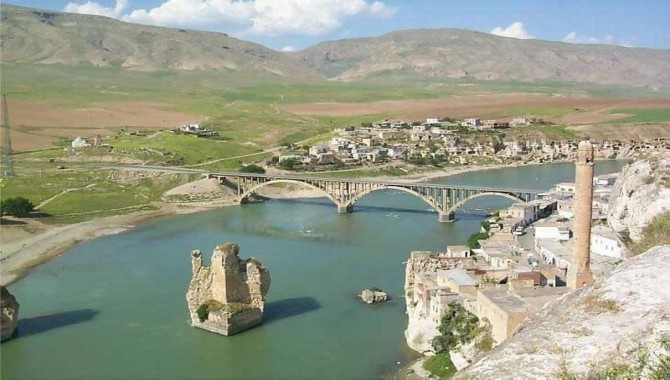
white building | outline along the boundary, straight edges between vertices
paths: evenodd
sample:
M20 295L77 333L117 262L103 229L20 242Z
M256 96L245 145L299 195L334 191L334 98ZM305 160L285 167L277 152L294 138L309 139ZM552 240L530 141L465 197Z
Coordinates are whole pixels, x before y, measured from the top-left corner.
M439 119L436 117L432 118L427 118L425 124L428 125L439 125L440 123Z
M72 148L80 148L89 147L91 146L86 140L81 137L78 137L74 139L71 144Z
M462 245L450 245L446 247L446 252L445 256L448 257L459 257L463 258L470 257L471 253L470 247Z
M622 258L624 255L624 248L620 243L614 231L610 227L598 225L592 227L591 234L591 253L594 254L614 258Z
M557 241L566 241L570 239L570 231L568 227L567 223L559 222L555 222L543 221L545 222L540 222L533 225L536 239L549 239Z
M316 145L309 148L309 155L314 156L321 155L319 154L324 154L329 152L329 148L325 146L321 145Z

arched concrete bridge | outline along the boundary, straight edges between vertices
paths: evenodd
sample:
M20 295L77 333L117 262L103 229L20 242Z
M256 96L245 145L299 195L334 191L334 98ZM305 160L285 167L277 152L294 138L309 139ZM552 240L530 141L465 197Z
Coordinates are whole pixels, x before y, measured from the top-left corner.
M501 196L515 201L526 202L537 199L538 190L458 186L417 182L397 182L315 177L296 175L275 175L240 173L218 173L209 175L210 178L217 178L220 184L236 188L240 203L244 203L262 187L277 183L286 183L303 185L320 191L336 205L338 213L352 213L354 204L363 197L373 192L381 190L397 190L411 194L423 200L439 213L439 222L446 222L453 221L455 210L469 200L484 196Z

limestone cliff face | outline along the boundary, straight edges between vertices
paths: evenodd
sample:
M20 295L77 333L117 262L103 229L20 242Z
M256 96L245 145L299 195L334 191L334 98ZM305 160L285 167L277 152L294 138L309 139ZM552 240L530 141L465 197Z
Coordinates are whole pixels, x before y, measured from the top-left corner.
M629 236L631 240L638 242L642 237L641 233L644 229L656 216L666 212L670 212L670 189L668 185L670 181L670 152L664 152L650 158L637 161L624 167L614 187L608 209L608 222L616 232L624 236Z
M0 342L11 338L14 333L18 323L19 304L14 296L4 286L0 286L0 292L1 324Z
M192 252L192 268L193 276L186 297L193 326L201 328L224 335L231 335L260 324L262 320L265 298L271 283L269 272L259 261L253 258L243 260L239 258L239 247L231 242L216 247L213 252L210 266L203 266L201 252L197 250Z
M424 274L436 273L438 269L447 269L462 268L465 264L466 260L450 260L443 258L442 259L429 252L412 252L410 258L406 264L405 287L406 312L408 316L408 325L405 331L405 336L407 344L411 349L423 353L432 353L433 349L431 343L432 339L439 334L438 328L440 321L430 316L430 296L421 282L419 277Z
M664 360L670 363L670 288L667 284L667 274L670 269L670 244L654 248L621 264L609 277L601 279L592 287L580 289L553 301L537 315L524 323L516 334L457 376L463 379L505 379L574 378L595 378L606 369L621 366L639 375L627 378L646 378Z

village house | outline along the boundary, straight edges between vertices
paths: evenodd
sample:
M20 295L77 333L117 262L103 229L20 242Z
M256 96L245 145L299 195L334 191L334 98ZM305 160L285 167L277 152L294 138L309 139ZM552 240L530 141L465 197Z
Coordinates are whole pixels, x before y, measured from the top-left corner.
M87 140L79 136L75 138L71 143L72 148L81 148L90 147L91 145Z
M467 119L463 119L461 123L461 126L468 127L477 127L481 126L481 119L477 118L465 118Z
M199 124L184 124L179 128L178 132L200 136L206 137L217 136L218 134L217 132L204 128Z
M463 269L457 268L458 269L438 270L436 277L437 286L441 288L448 288L451 293L466 294L475 297L477 292L477 281L473 277L469 275L467 271Z
M465 258L471 256L471 252L470 247L463 245L449 245L446 247L446 251L443 255L447 257L461 257Z
M530 123L530 119L526 117L522 116L518 117L513 117L509 124L510 126L529 125Z
M435 117L431 118L427 118L425 122L425 124L426 126L439 125L441 124L439 118Z
M569 227L567 221L548 220L544 220L534 224L533 226L536 239L551 239L557 241L565 241L569 240L571 235Z
M591 232L591 253L597 255L620 259L624 257L624 251L625 249L619 240L615 232L608 226L597 225L592 227Z
M481 319L485 319L489 321L491 325L492 338L498 345L511 335L524 318L534 310L529 303L525 301L519 296L504 289L488 289L486 290L480 290L477 294L477 317Z

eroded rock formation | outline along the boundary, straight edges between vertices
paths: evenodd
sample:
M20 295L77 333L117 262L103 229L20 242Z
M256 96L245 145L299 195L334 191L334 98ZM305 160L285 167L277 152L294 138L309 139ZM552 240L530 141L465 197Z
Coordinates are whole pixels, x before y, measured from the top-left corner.
M191 252L193 276L186 297L191 319L192 326L227 336L246 330L262 323L265 296L269 289L271 283L269 272L258 260L251 258L244 260L239 258L239 245L232 243L227 243L218 246L214 249L211 260L211 266L204 266L202 262L202 253L198 250Z
M1 334L0 341L4 341L12 337L18 324L19 303L17 302L15 297L8 291L6 287L0 285L0 296L1 318L0 324Z
M608 207L608 222L615 231L624 237L628 236L632 241L637 242L642 238L642 232L656 216L670 211L670 153L666 152L647 159L637 161L624 167L621 174L614 186Z
M388 301L388 294L380 290L372 289L364 289L359 296L361 301L367 304L382 303Z

